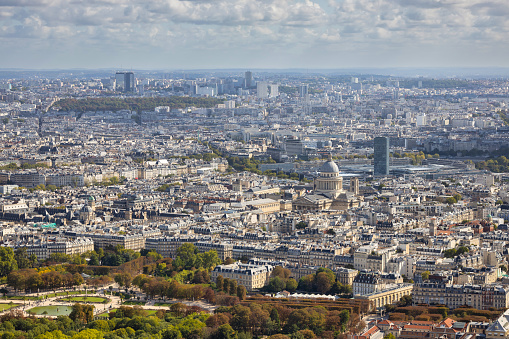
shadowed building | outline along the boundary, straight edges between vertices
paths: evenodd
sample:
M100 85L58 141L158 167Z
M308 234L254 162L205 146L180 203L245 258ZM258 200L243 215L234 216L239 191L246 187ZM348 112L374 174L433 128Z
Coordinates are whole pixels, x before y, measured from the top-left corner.
M373 172L375 176L380 175L382 176L389 175L389 137L376 137L374 140L374 172Z

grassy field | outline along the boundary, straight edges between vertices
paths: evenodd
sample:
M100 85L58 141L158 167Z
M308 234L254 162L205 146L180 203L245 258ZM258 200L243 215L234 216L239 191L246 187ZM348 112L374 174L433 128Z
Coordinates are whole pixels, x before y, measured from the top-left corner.
M36 296L8 296L3 299L8 300L28 300L32 301L41 300L48 298L71 295L76 295L85 294L85 290L81 290L79 291L59 292L55 293L51 293L42 295L38 297ZM88 294L94 293L90 290L86 290Z
M72 307L68 306L41 306L39 307L35 307L29 310L28 309L28 313L32 313L38 315L58 316L61 315L68 315L72 312Z
M127 301L122 304L127 305L137 305L142 306L146 304L145 302L139 301Z
M54 297L72 295L85 294L85 291L83 290L79 291L60 292L47 294L42 297L45 297L50 298ZM87 289L87 294L89 294L93 293L92 291L88 290Z
M1 303L0 306L0 312L3 311L7 310L14 307L21 305L22 304L6 303Z
M79 296L77 297L72 297L60 299L59 301L81 302L101 303L102 303L108 299L101 297L93 297L83 296Z
M39 300L42 298L38 297L40 298L33 296L24 296L26 297L20 296L11 296L4 299L7 300L23 300L32 301Z

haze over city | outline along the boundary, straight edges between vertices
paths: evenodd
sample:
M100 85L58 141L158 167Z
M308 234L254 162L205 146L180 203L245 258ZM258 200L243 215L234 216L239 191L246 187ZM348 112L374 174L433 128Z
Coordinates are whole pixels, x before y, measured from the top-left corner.
M509 3L504 0L483 1L479 0L319 0L315 1L281 0L204 0L188 1L166 0L104 0L82 1L46 0L1 0L0 5L0 43L3 49L1 68L49 69L76 68L149 69L278 68L330 69L360 67L509 67L509 25L506 19L509 12Z

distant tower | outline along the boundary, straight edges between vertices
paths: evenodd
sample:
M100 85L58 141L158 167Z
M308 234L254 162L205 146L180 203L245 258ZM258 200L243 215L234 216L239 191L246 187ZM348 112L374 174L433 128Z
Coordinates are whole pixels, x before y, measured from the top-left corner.
M430 221L429 226L429 236L436 236L437 234L437 222L436 218L432 218Z
M267 98L268 96L268 86L267 82L258 82L257 85L257 97L263 99Z
M308 95L308 85L306 84L304 85L300 85L299 90L300 97L302 97L302 98Z
M268 87L270 87L270 95L271 99L273 97L277 97L279 94L279 86L276 84L272 84Z
M245 74L245 88L251 88L252 86L252 72L250 71L246 71Z
M350 181L350 192L351 192L355 195L359 195L359 179L356 177L352 177Z
M134 92L136 87L134 76L134 72L117 72L115 76L116 84L116 91L123 92Z
M389 174L389 137L376 137L374 140L374 176L380 175L384 176Z
M95 198L93 196L89 196L88 201L88 205L94 212L96 209L95 202Z

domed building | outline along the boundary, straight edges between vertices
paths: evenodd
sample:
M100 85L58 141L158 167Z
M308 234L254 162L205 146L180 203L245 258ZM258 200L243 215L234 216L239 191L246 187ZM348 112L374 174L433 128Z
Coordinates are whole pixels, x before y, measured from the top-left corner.
M318 177L314 179L313 190L313 194L309 194L298 198L292 202L292 210L297 211L310 211L333 210L346 210L354 207L358 207L363 198L358 195L358 178L352 178L351 187L353 187L353 191L345 191L343 188L343 180L338 167L336 163L332 161L330 154L328 160L320 167Z
M322 194L332 199L337 198L343 191L343 184L339 169L336 163L332 161L332 157L329 155L328 161L324 163L321 167L319 171L319 175L314 181L314 192L317 194Z
M80 211L80 216L79 218L82 223L87 224L91 223L95 218L95 213L92 207L88 205L84 205Z

